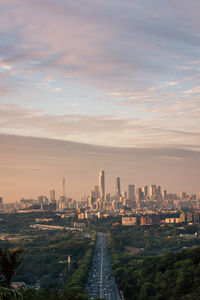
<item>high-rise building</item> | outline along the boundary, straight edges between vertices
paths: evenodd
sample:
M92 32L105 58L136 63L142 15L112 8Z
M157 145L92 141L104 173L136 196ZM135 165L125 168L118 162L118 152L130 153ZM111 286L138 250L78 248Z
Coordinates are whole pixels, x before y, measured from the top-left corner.
M161 186L158 186L157 189L157 194L158 196L162 194L162 191Z
M118 199L120 198L121 194L120 180L120 177L117 177L116 180L116 195Z
M3 207L3 199L4 198L0 197L0 209L4 208Z
M148 198L148 185L147 185L143 187L143 191L145 199L147 196Z
M106 196L106 202L110 202L111 201L111 197L110 193L107 193Z
M103 170L99 172L99 191L101 200L105 200L105 174L104 170Z
M61 196L65 197L65 178L63 178L62 183L63 195Z
M50 203L55 203L56 201L55 194L55 190L50 190Z
M122 193L122 197L126 199L127 199L127 191L123 191Z
M128 185L128 199L131 201L135 201L135 186L133 185Z
M138 188L137 191L137 201L138 203L142 201L143 199L144 201L144 193L142 192L142 188Z
M165 190L163 191L162 192L162 199L165 200L167 199L167 191Z
M94 196L96 200L99 199L100 195L99 190L99 186L97 185L95 185L94 192Z
M149 194L152 199L156 196L157 196L157 190L156 185L150 185L150 189Z
M188 196L186 192L181 192L179 193L179 197L181 200L185 200Z
M91 209L93 207L93 203L95 202L94 192L91 192L89 197L88 198L88 205Z

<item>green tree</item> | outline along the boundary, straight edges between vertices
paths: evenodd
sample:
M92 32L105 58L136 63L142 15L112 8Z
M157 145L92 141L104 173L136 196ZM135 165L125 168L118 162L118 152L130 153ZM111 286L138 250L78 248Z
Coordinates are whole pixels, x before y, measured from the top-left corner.
M23 300L23 298L20 292L10 289L4 287L0 287L0 299L3 300Z
M20 264L22 262L21 257L22 252L23 254L23 249L4 249L0 248L0 285L4 287L8 287L9 288L11 284L11 280L17 268Z

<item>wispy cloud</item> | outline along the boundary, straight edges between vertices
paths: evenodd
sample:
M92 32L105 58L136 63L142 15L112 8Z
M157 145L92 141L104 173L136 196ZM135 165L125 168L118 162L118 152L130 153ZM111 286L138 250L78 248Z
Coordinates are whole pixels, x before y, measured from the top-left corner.
M61 88L54 88L50 91L55 92L59 92L64 90Z
M185 142L185 136L187 136L187 141L191 144L193 143L200 146L200 132L193 123L192 131L184 127L180 128L173 128L167 125L167 122L160 123L159 121L155 120L144 121L143 119L126 119L116 115L92 115L94 116L78 114L47 115L44 111L36 110L26 110L14 105L0 104L0 128L1 132L14 134L38 136L43 137L56 138L64 140L80 141L94 144L127 147L132 147L136 146L145 147L149 145L153 146L155 143L159 146L163 145L181 143Z
M0 95L2 102L21 104L23 108L10 109L9 113L1 110L1 127L7 132L48 136L64 138L116 145L121 141L124 145L173 143L186 143L182 132L191 132L191 138L188 137L188 144L196 143L196 135L199 129L197 117L200 107L198 99L200 91L198 84L200 79L199 70L200 66L199 49L200 4L196 1L166 1L158 2L154 0L128 1L96 1L86 0L82 1L42 0L8 0L0 2L0 50L1 54L0 67L1 84ZM62 110L57 109L58 97L63 106L78 110L79 117L72 117L69 112L65 114ZM119 120L107 120L99 115L114 115L120 113ZM21 117L12 119L7 114L14 115L17 110ZM69 94L69 86L73 86L74 91ZM44 109L33 116L31 112L37 111ZM92 99L99 99L98 106ZM158 127L163 131L163 137L159 132Z

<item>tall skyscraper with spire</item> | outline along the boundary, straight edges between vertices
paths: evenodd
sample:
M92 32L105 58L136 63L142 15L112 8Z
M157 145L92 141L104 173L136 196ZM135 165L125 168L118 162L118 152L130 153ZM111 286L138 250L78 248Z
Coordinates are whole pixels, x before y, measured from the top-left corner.
M117 177L116 180L116 195L118 199L120 198L121 194L120 178L121 177Z
M103 170L99 172L99 191L101 200L105 200L105 174L104 170Z

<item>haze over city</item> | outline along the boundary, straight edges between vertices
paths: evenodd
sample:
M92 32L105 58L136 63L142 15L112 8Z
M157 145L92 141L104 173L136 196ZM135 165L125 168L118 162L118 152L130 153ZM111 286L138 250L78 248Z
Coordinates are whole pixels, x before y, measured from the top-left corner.
M95 146L71 142L59 141L48 139L1 135L1 139L3 147L0 148L1 166L1 172L0 176L2 197L8 201L18 200L23 197L35 197L41 194L49 195L49 190L55 189L57 196L62 195L62 177L66 177L66 189L67 195L79 200L81 196L88 194L98 182L98 172L104 167L106 174L106 193L115 191L115 181L117 176L121 177L122 190L127 190L128 184L134 184L138 186L142 186L146 184L160 184L170 192L176 192L185 191L189 193L199 193L199 172L200 168L199 157L199 152L191 150L181 149L172 149L166 148L160 149L120 148L112 147Z
M98 170L106 170L107 190L113 192L115 176L120 176L123 188L132 183L138 185L158 183L172 192L185 191L191 193L199 193L200 163L200 130L199 69L200 65L199 48L200 4L196 1L144 1L96 1L30 0L26 1L12 0L3 0L0 4L0 146L0 191L5 201L19 200L21 196L30 197L47 193L51 188L60 193L62 176L67 178L69 195L79 199L82 194L87 195L97 181Z

